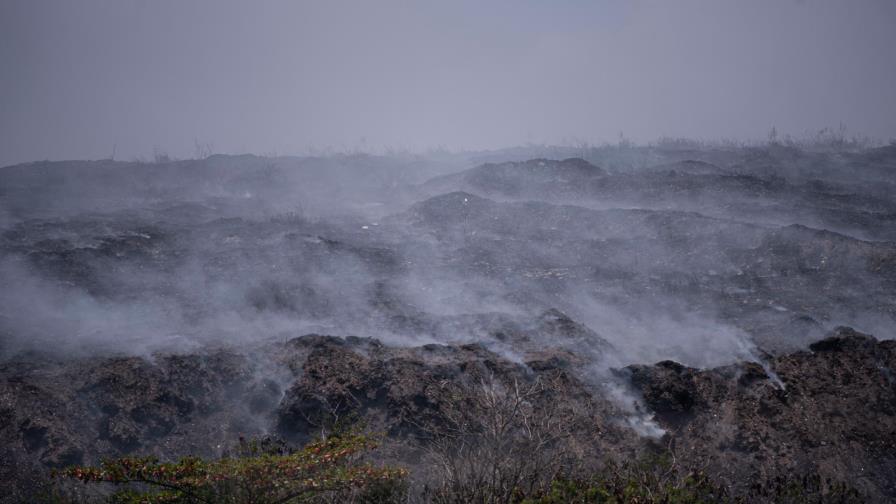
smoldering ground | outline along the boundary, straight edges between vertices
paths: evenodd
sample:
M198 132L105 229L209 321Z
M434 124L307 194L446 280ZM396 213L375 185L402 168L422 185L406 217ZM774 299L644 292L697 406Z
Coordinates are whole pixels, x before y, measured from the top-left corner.
M505 161L519 155L513 151L489 153L490 164L479 164L474 155L377 157L363 155L308 158L211 157L199 160L152 163L85 162L18 165L3 170L2 326L4 359L16 359L35 352L59 356L189 350L209 346L235 346L311 332L372 336L397 345L437 342L495 341L504 324L528 327L539 314L556 308L611 343L615 365L671 359L695 366L713 366L745 358L745 347L771 352L800 348L836 325L847 324L886 337L895 293L893 269L896 203L881 190L894 184L892 147L840 152L777 145L699 149L689 145L543 150L556 156L572 151L588 159Z

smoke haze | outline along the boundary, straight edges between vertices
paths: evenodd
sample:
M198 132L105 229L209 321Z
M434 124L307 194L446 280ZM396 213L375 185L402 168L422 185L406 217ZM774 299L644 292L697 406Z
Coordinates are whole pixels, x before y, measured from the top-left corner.
M586 353L600 368L670 359L703 368L800 348L841 323L892 338L896 209L893 147L880 141L896 132L895 9L888 2L564 2L550 8L534 2L420 4L131 2L16 2L2 5L3 106L0 163L84 157L101 161L37 161L6 167L0 173L0 272L7 287L0 295L1 357L137 354L267 342L313 332L376 337L396 345L479 342L512 358L551 345ZM737 139L705 142L681 139L688 136Z
M199 152L300 154L327 149L361 151L500 148L527 143L616 142L620 133L640 143L663 137L764 139L770 127L798 136L843 123L854 133L885 141L896 136L896 34L896 6L887 0L839 1L651 1L475 2L430 3L382 2L149 2L137 0L68 2L43 1L3 1L0 11L0 165L47 159L150 159L158 152L185 159Z
M516 477L486 476L520 498L538 481L515 468L520 452L549 479L561 476L540 452L579 476L668 448L673 468L640 469L628 480L704 486L704 473L722 484L718 498L792 489L781 474L832 499L840 481L859 484L871 501L893 497L896 351L896 40L896 3L889 0L658 0L438 2L87 0L0 0L0 482L0 502L30 502L55 469L127 455L232 457L229 446L287 449L355 421L384 438L380 462L414 467L410 491L434 498L427 480L456 471L433 457L438 444L477 464L481 430Z
M3 358L182 351L280 341L310 332L376 337L391 345L479 342L508 356L559 346L590 357L600 368L671 359L693 366L708 367L801 348L840 323L892 338L896 227L893 223L893 147L859 148L834 135L826 143L720 147L676 141L652 147L530 148L491 152L484 159L470 154L298 157L213 156L188 161L126 162L40 162L8 167L1 173L4 223L0 269L6 288L0 297ZM551 160L575 153L587 157Z

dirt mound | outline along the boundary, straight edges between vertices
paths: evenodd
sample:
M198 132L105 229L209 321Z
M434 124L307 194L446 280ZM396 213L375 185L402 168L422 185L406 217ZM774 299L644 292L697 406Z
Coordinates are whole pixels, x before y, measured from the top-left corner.
M893 372L896 367L896 342L878 340L848 328L838 328L834 333L803 351L771 359L766 368L756 363L746 363L709 370L688 368L672 362L630 367L632 379L660 423L669 430L678 454L690 463L703 466L722 481L741 488L762 481L770 481L780 474L803 474L817 471L822 477L847 481L877 500L893 498L896 494L896 385Z
M0 439L2 446L0 476L12 502L34 491L52 468L124 454L149 453L166 459L186 454L217 455L241 436L277 435L297 442L310 438L340 419L361 419L371 429L388 434L386 458L420 465L421 449L450 417L466 392L487 381L507 385L550 383L550 393L538 396L532 407L537 411L559 411L569 431L569 448L596 465L611 457L627 457L640 450L670 445L682 464L704 467L713 477L739 491L771 481L780 473L806 474L814 472L836 480L845 480L877 500L896 497L896 342L884 342L843 327L808 350L781 356L762 364L750 362L701 371L669 361L629 367L622 371L634 393L626 401L640 401L667 432L662 440L640 436L625 421L633 412L585 373L583 357L560 347L515 355L501 355L478 344L390 347L375 339L310 335L240 353L221 351L203 355L108 358L34 364L6 363L0 370ZM560 312L552 310L539 317L539 328L571 341L584 329Z

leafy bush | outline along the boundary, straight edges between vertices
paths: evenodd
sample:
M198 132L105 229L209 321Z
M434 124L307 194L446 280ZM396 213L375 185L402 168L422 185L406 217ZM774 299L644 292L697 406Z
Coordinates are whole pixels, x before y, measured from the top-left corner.
M71 467L58 475L87 483L97 483L123 487L108 498L109 502L135 504L176 503L180 504L213 503L252 503L261 504L319 502L397 502L403 500L406 489L404 482L407 472L402 468L378 467L357 460L363 454L377 446L371 438L356 431L347 431L313 442L292 453L279 447L273 450L257 442L241 441L239 455L210 461L195 457L184 458L177 462L163 463L152 457L129 457L105 461L99 467Z
M626 503L649 504L701 504L718 503L741 504L764 502L779 504L859 504L866 501L858 491L845 484L823 480L817 475L802 477L782 477L768 486L756 485L746 495L732 496L726 487L715 482L702 471L688 471L677 469L668 456L659 456L617 465L612 464L598 474L586 479L555 479L549 491L521 499L521 504L622 504Z
M751 489L750 496L754 501L761 502L765 501L780 504L823 504L827 503L850 504L861 504L867 502L866 498L857 490L846 483L821 478L818 474L811 474L800 477L788 477L780 476L766 486L756 485Z
M555 479L549 491L519 500L523 504L622 504L626 503L649 504L701 504L718 503L739 504L758 503L793 504L859 504L867 502L858 491L845 484L823 480L817 475L801 477L781 477L770 485L755 485L746 495L732 496L726 487L715 482L703 471L687 471L676 468L668 456L646 458L639 461L610 466L593 477L584 479Z

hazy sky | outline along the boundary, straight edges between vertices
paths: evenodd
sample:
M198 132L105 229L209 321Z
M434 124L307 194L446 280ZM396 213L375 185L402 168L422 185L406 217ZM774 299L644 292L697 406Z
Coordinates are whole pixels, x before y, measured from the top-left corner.
M762 138L773 124L780 131L801 134L843 122L851 131L884 140L896 137L896 3L892 0L811 0L501 1L399 2L387 0L349 2L133 0L86 1L0 0L0 166L34 159L107 158L116 144L119 160L151 155L155 146L181 158L194 155L194 140L212 144L217 152L301 153L313 148L492 148L529 142L615 141L620 133L639 142L665 135L705 138Z

